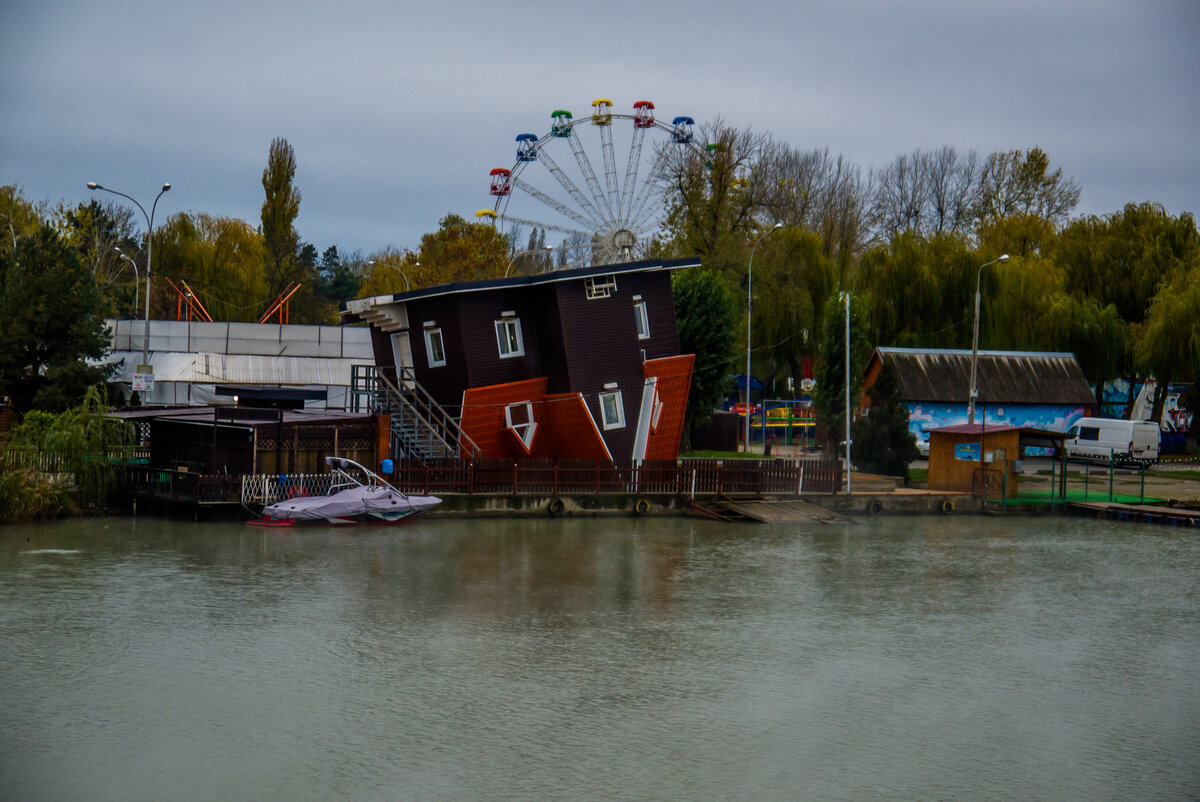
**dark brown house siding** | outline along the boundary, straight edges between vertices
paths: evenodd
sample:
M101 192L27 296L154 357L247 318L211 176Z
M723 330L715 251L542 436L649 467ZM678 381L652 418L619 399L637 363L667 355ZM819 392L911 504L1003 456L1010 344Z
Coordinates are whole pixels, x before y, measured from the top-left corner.
M645 384L643 361L678 356L679 345L671 283L671 270L698 266L695 260L654 261L572 270L537 276L446 285L382 299L377 305L404 304L417 381L442 405L457 415L466 388L482 388L545 377L547 393L581 393L615 460L630 458ZM376 315L370 299L347 306L350 321L360 314L373 320L373 333L379 366L393 366L390 334L377 327L400 318ZM500 358L495 325L508 310L520 321L524 355ZM604 431L599 396L613 383L621 393L625 426ZM424 322L433 321L442 331L447 365L429 368L424 339ZM638 338L635 295L645 304L650 335L646 339ZM616 288L605 297L588 297L589 280L602 284L609 277L615 278Z

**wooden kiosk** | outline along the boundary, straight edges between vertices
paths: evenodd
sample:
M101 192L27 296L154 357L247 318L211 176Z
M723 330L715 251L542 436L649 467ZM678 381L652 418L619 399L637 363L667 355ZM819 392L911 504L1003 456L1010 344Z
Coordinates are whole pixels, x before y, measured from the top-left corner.
M944 427L930 430L930 444L928 488L933 491L964 492L991 498L1016 499L1018 492L1020 461L1028 447L1053 448L1056 460L1063 460L1063 442L1067 437L1066 433L1023 427L976 423Z

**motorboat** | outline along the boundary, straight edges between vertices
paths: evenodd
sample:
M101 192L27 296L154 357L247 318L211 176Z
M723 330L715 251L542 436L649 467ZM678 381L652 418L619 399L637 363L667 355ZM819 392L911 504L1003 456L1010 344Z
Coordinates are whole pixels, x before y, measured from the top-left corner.
M326 457L325 462L330 467L333 480L327 492L322 495L296 494L284 500L265 506L259 519L248 521L252 524L263 526L289 526L299 523L319 522L338 525L351 524L391 524L412 520L441 502L438 497L410 495L399 491L367 468L349 459L338 457Z

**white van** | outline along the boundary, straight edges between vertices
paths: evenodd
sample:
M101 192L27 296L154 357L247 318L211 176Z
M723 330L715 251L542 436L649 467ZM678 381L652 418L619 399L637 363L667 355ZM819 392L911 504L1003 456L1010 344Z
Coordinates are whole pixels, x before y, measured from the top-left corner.
M1065 442L1066 456L1071 459L1079 459L1107 463L1112 459L1118 464L1154 464L1159 460L1160 429L1154 422L1098 418L1082 418L1067 432L1068 438Z

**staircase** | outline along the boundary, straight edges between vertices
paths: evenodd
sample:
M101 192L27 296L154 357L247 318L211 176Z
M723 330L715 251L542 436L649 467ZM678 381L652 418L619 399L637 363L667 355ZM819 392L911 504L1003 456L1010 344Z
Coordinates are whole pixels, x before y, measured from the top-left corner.
M351 389L353 410L389 415L390 420L391 452L394 457L407 457L426 461L444 458L475 459L479 454L478 446L462 430L458 420L449 414L417 381L409 368L400 368L399 384L394 384L374 366L356 365L352 367Z

